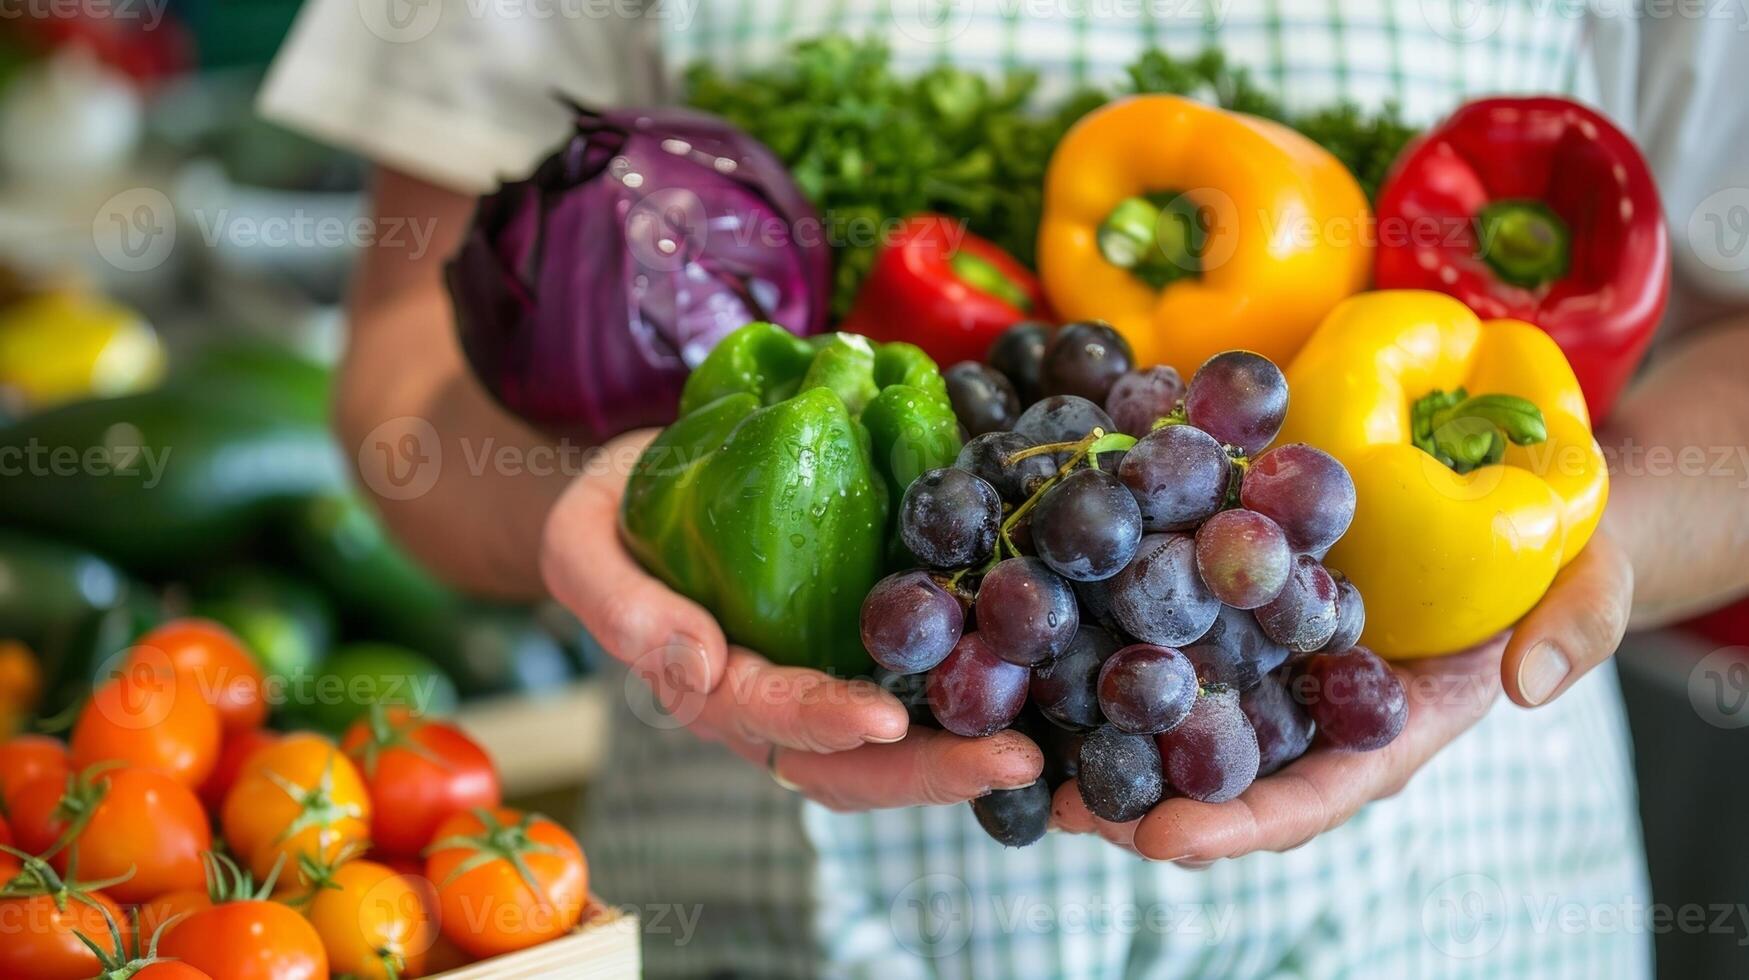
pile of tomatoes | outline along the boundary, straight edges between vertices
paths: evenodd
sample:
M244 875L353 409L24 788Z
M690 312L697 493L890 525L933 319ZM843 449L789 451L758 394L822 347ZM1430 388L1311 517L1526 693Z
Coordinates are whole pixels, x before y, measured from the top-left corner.
M184 619L165 624L140 639L79 712L68 741L26 734L0 744L0 977L10 980L71 980L114 975L150 980L315 980L342 974L359 978L415 978L540 943L572 931L584 914L588 865L574 837L550 819L502 807L499 777L486 753L457 728L403 708L375 709L355 722L338 744L318 734L268 731L260 668L234 635L207 620Z

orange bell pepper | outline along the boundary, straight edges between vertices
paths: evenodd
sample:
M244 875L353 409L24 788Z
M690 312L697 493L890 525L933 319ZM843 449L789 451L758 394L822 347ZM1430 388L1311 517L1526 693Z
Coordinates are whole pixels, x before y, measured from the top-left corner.
M1286 364L1330 308L1366 285L1371 258L1371 218L1364 194L1347 169L1324 149L1286 126L1173 96L1153 95L1119 100L1085 117L1061 140L1047 171L1037 257L1046 295L1061 318L1108 320L1133 346L1139 365L1170 364L1187 375L1217 352L1242 347Z

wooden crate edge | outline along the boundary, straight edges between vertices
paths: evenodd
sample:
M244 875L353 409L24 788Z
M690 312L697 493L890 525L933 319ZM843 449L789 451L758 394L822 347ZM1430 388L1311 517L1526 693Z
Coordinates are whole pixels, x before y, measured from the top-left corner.
M625 911L592 898L583 923L570 935L515 953L503 955L431 976L427 980L509 980L519 978L561 975L569 980L618 980L641 976L641 961L639 920L635 913Z

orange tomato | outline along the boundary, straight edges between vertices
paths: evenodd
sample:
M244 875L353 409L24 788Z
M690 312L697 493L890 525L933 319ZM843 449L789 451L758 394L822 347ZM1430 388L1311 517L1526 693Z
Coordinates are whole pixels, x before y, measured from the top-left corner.
M199 695L198 685L167 670L136 664L98 687L78 716L71 740L71 764L80 771L98 762L116 761L164 772L193 789L211 773L219 753L221 728L218 712Z
M51 776L64 779L71 769L68 748L61 742L48 736L34 735L20 735L0 743L0 808L10 811L14 792L26 783L40 776Z
M123 671L139 666L168 667L193 685L216 710L227 733L259 727L265 720L269 709L263 693L263 671L239 638L217 622L196 617L169 621L144 634L130 650Z
M259 878L268 876L283 854L285 869L296 870L300 855L307 855L325 864L335 864L344 852L362 847L368 839L372 805L362 779L352 764L327 738L310 733L295 733L251 754L227 796L220 816L223 833L233 850Z
M445 821L434 834L425 875L437 885L442 931L467 953L484 958L532 946L568 933L580 920L587 901L587 864L578 843L568 832L547 817L507 808L460 813ZM463 865L480 857L487 859L467 869ZM527 871L526 879L517 867L516 858Z
M107 914L118 924L125 921L117 904L101 892L78 892L46 894L0 899L0 950L0 976L12 980L85 980L99 973L99 959L78 938L79 932L98 939L109 936Z
M159 954L222 980L328 980L331 971L320 936L306 919L288 906L265 900L247 899L212 905L173 925L159 942Z
M365 859L345 862L327 878L326 886L317 890L305 913L322 939L333 971L368 980L377 980L424 975L426 955L438 931L418 889L428 884L422 879L409 879L382 865Z
M224 736L219 756L212 771L200 787L199 796L210 813L217 816L229 791L246 762L258 750L277 742L281 736L269 730L257 728L228 733Z
M72 842L54 853L49 862L64 875L76 852L78 873L86 879L121 879L104 890L119 902L138 903L168 891L202 887L206 877L201 855L213 845L207 817L193 791L161 772L139 768L122 768L82 774L70 784L51 779L38 779L20 790L13 813L25 851L35 854L47 853L72 826Z
M353 723L340 744L364 775L375 810L371 836L374 849L383 855L419 856L440 823L455 814L478 807L495 808L502 802L498 775L489 757L479 746L451 724L423 720L404 708L374 709L369 716Z

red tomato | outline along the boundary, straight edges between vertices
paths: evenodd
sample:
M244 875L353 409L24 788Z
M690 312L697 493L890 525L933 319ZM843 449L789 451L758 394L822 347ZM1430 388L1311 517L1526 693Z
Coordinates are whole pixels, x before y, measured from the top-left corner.
M374 849L381 855L407 857L420 855L440 823L455 814L476 808L496 809L501 803L501 785L491 760L479 746L451 724L423 720L403 708L392 708L359 720L347 732L340 745L363 773L374 808L371 836Z
M164 623L145 634L132 647L123 668L124 672L141 665L170 668L193 684L203 698L215 708L227 733L260 727L269 712L262 688L263 674L259 664L235 635L218 623L206 619L184 618Z
M3 815L0 815L0 846L11 847L15 847L15 839L10 829L9 824Z
M220 753L212 772L201 785L199 795L208 812L217 816L230 789L234 784L244 765L256 751L276 743L282 737L273 731L256 728L230 733L224 737Z
M26 850L37 855L48 852L76 820L83 823L69 845L53 853L49 863L64 875L76 851L79 877L86 880L123 879L104 888L117 902L138 903L172 890L200 888L206 880L201 854L213 846L207 815L192 791L164 773L140 768L120 768L82 774L70 786L52 779L37 779L20 790L13 814Z
M79 932L105 943L110 931L105 912L125 930L125 918L117 905L101 892L89 892L61 896L64 908L57 907L56 896L46 895L0 899L0 953L0 976L10 980L85 980L98 974L101 965L97 957L78 938Z
M35 778L46 775L63 778L70 772L69 751L63 743L50 737L38 735L21 735L0 743L0 803L9 811L14 791Z
M493 811L461 813L449 818L435 831L425 876L437 885L442 931L463 950L480 958L497 955L540 944L569 932L580 920L587 901L587 865L576 839L556 823L540 815L504 808ZM518 856L532 879L532 889L510 858ZM488 859L463 871L462 865L482 855Z
M213 770L219 751L221 730L219 717L214 708L199 696L198 686L172 672L137 664L96 689L76 720L71 742L73 767L82 770L98 762L117 761L163 772L192 788L198 786Z
M329 964L322 942L314 927L297 911L276 902L250 899L210 906L173 925L161 939L158 953L223 980L329 980Z

